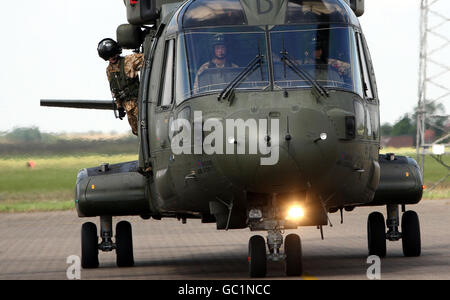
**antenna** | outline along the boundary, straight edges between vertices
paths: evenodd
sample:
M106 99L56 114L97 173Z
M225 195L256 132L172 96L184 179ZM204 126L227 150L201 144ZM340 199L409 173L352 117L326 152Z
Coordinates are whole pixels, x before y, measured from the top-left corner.
M434 141L426 140L426 131L427 125L433 126L433 119L446 116L437 116L427 113L427 106L432 104L439 105L450 98L450 88L448 84L450 77L450 64L449 55L450 55L449 18L450 12L442 7L448 1L438 0L421 0L420 39L420 61L419 76L417 122L417 141L416 146L417 160L423 173L424 167L425 155L428 149L439 142L448 138L448 131L443 133L446 138Z

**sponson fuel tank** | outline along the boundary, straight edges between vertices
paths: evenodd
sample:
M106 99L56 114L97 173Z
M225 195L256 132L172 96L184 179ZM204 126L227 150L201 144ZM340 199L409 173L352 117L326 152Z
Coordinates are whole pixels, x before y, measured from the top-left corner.
M416 161L410 157L400 156L396 156L393 154L385 154L379 156L380 172L380 183L375 195L374 199L369 205L409 204L410 205L419 203L422 198L423 192L423 176Z
M75 201L79 217L112 216L151 215L149 189L147 178L138 172L138 161L130 162L112 165L105 164L99 167L84 169L79 172L77 178Z

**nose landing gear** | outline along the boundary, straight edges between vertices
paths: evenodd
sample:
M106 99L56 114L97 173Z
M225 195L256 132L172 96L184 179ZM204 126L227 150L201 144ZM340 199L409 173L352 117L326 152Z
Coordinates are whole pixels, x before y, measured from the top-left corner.
M267 260L278 262L283 261L285 262L285 270L287 276L301 276L303 272L301 240L299 236L295 234L289 234L284 241L284 254L279 251L283 243L283 237L280 230L274 229L276 230L268 230L267 245L269 249L269 254L267 254L266 243L262 236L253 236L249 242L249 255L248 259L249 263L249 273L252 278L262 278L267 276Z

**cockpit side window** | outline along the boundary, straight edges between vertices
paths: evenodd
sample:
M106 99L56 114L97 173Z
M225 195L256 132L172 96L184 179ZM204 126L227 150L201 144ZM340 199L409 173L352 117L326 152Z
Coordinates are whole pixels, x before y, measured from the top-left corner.
M363 77L363 89L365 98L369 100L374 100L374 95L369 70L366 58L365 51L362 41L361 36L358 32L357 35L357 41L359 53L361 68L362 73Z
M375 74L373 66L373 62L370 53L369 48L367 44L367 40L365 38L363 34L361 34L361 39L365 53L368 69L372 85L372 90L374 98L378 100L378 94L376 82Z
M165 57L163 69L164 70L162 79L162 83L160 91L160 102L158 106L165 107L169 106L173 103L174 93L173 85L174 81L174 40L166 41L165 52Z
M185 39L183 35L180 35L178 38L176 53L177 53L176 68L176 104L178 105L182 103L185 99L191 95L191 84L190 75L188 69L188 60L186 54L186 50Z

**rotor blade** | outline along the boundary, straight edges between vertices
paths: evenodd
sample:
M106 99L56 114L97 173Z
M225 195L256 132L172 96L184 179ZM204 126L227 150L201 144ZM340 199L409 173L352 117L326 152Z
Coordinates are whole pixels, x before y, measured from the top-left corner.
M115 105L112 100L54 100L42 99L39 106L52 107L69 108L86 109L109 110L115 110Z

